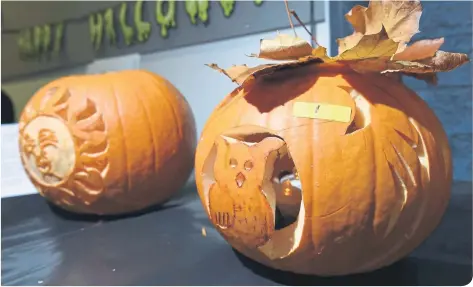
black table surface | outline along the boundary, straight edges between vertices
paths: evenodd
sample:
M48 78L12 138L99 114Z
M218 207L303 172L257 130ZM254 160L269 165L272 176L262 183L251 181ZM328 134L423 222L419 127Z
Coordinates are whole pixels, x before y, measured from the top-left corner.
M455 183L449 208L441 224L426 242L408 257L386 268L370 273L351 276L324 278L296 274L270 269L247 258L232 249L211 225L204 212L194 187L184 188L174 199L159 207L155 207L145 212L124 217L101 218L92 216L79 216L65 212L51 206L37 194L2 199L2 285L208 285L409 285L466 285L472 280L472 208L471 183ZM202 226L206 229L206 237L202 233Z

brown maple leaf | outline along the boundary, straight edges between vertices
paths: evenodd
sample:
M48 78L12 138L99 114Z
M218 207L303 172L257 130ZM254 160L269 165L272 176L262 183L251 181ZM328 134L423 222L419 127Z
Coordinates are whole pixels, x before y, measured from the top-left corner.
M400 52L395 54L392 59L395 60L401 60L405 61L418 60L425 59L434 56L444 42L444 38L440 38L438 39L432 39L422 40L415 42L411 45L406 47Z
M221 72L238 84L242 85L257 77L268 77L282 70L291 69L306 65L318 65L323 63L347 66L359 73L380 73L397 80L404 74L433 84L437 83L437 72L450 71L470 61L466 54L445 52L438 50L444 42L444 38L421 40L408 45L413 35L419 32L419 21L423 10L419 0L406 1L372 0L368 7L356 6L345 16L355 29L353 34L337 40L339 47L339 56L329 57L325 48L321 46L313 49L308 42L296 36L278 34L274 39L260 40L260 54L253 57L275 60L285 60L290 62L262 65L251 68L245 66L234 66L228 69L222 69L214 64L208 65Z
M422 12L422 7L419 0L407 1L398 1L383 0L379 1L370 1L368 8L357 5L345 15L348 22L350 22L354 29L354 33L344 38L336 39L339 46L339 54L355 46L361 39L363 35L371 35L379 33L382 28L385 27L388 37L392 40L401 44L409 42L414 34L419 33L419 23Z
M370 58L389 57L393 56L396 52L398 48L398 43L389 38L384 28L382 28L377 34L369 35L363 35L359 42L353 47L345 51L333 59L346 60L353 60Z
M265 65L261 65L251 68L245 65L232 66L232 67L225 69L220 68L217 64L207 64L210 68L214 69L222 73L228 77L234 82L240 85L244 83L252 74L260 70L273 66L273 65L269 64Z
M285 34L279 34L273 39L262 39L260 42L260 50L259 55L253 54L250 56L264 59L279 60L296 60L302 57L311 55L312 49L311 45L303 39Z

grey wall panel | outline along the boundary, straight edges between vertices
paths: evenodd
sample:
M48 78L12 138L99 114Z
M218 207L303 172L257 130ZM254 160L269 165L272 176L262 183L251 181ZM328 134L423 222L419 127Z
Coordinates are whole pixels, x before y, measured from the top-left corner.
M50 55L48 58L44 57L38 60L30 60L26 61L21 59L16 45L17 37L13 34L2 34L2 50L1 48L2 58L1 64L2 72L2 81L26 75L35 74L56 69L74 66L87 63L94 59L93 49L89 42L85 42L89 37L88 30L84 28L82 23L71 23L65 26L62 52L58 55Z
M25 61L20 59L16 43L18 34L12 33L2 33L2 82L22 76L35 74L59 68L65 68L88 62L94 59L119 56L131 53L139 53L143 54L214 41L273 30L287 28L289 24L285 8L284 1L264 1L259 7L252 1L237 1L231 16L226 18L219 1L211 1L208 13L208 23L197 22L197 26L192 24L185 10L185 1L176 1L176 27L168 29L168 37L163 38L160 33L160 26L156 20L156 1L144 1L143 6L143 20L151 23L151 33L147 41L126 46L118 22L120 3L107 1L93 2L89 1L77 2L66 1L64 2L13 2L2 12L9 15L3 20L10 23L7 27L23 27L27 24L31 25L49 23L59 19L56 14L70 17L84 15L114 6L114 19L118 42L115 46L110 45L107 36L102 37L102 47L98 50L94 51L90 38L88 18L84 16L81 21L65 22L65 42L62 54L58 57L53 57L48 61ZM323 21L324 1L290 1L290 8L296 10L301 20L308 26L315 22L310 20ZM128 25L133 26L134 22L132 17L135 1L127 2ZM25 14L31 14L31 19L25 20L24 16L20 16L17 24L10 13L21 11ZM51 13L59 9L63 9L61 13ZM33 13L32 9L37 10L37 14Z
M78 18L86 16L91 13L97 11L111 7L120 3L119 1L7 1L2 2L3 30L13 30L20 29L47 23L53 23L65 20Z
M127 48L121 36L118 47L110 46L107 42L96 55L99 58L122 55L128 53L146 53L208 42L251 34L269 30L282 29L289 26L284 3L273 1L265 2L259 7L255 5L252 1L244 1L236 2L233 13L228 19L224 16L222 8L218 2L211 2L209 10L209 21L205 24L200 22L196 25L193 25L185 11L185 2L181 1L176 3L176 27L168 30L169 34L167 38L163 38L160 34L160 26L156 23L155 16L156 2L144 2L145 20L151 23L152 28L149 40L145 43L136 44ZM310 23L310 2L298 1L291 3L291 9L296 9L302 21Z

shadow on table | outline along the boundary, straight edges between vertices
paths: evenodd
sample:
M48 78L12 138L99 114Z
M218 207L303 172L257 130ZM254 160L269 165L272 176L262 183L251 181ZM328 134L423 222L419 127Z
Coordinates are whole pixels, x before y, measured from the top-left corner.
M256 274L283 285L315 286L319 286L323 285L328 286L395 286L434 285L438 286L445 285L463 286L471 282L472 276L472 265L450 264L431 260L412 258L406 258L387 267L368 273L345 276L331 277L323 277L308 275L302 275L273 269L256 262L233 249L233 251L242 264Z
M66 220L79 221L93 222L102 221L112 221L124 219L138 217L150 213L154 212L158 212L164 210L177 207L191 198L196 195L195 186L191 185L188 185L177 192L175 196L163 203L154 205L134 212L116 215L105 215L83 214L71 212L61 208L47 201L47 203L52 212L56 215Z
M54 214L66 220L79 221L93 222L102 221L112 221L130 218L138 217L152 212L156 212L178 206L177 204L173 204L169 205L169 204L156 205L134 212L124 214L116 215L104 215L86 214L74 213L61 208L54 205L48 202L49 207Z

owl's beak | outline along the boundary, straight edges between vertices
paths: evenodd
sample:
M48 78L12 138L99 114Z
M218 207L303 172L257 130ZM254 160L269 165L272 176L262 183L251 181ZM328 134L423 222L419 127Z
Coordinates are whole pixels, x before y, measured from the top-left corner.
M243 185L246 179L246 178L240 171L237 175L235 180L238 187L241 188Z

